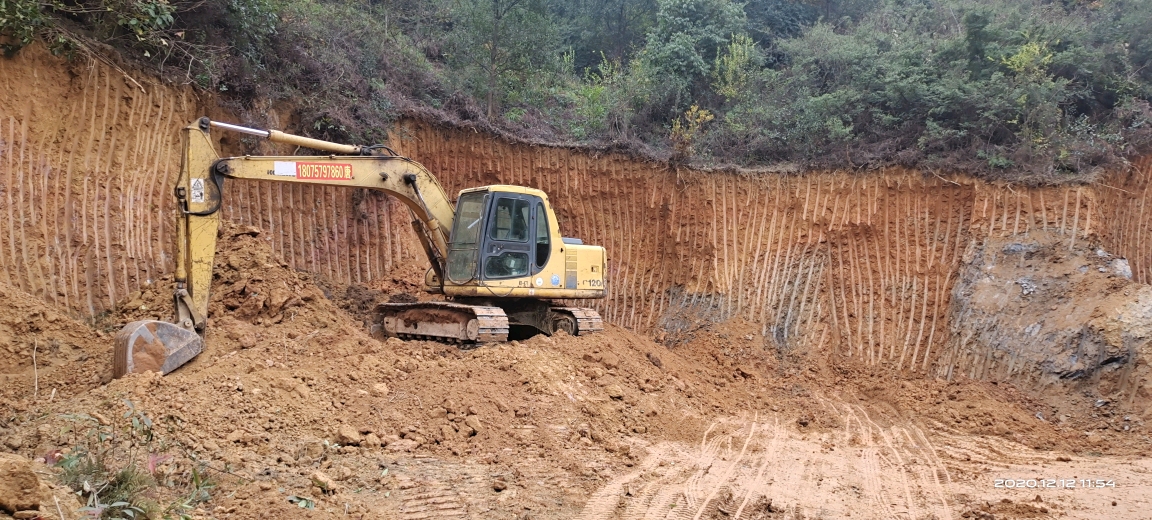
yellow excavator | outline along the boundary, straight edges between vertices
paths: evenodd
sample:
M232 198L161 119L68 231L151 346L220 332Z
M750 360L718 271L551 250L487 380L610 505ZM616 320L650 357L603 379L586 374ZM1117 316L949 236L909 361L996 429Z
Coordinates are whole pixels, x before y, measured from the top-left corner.
M405 204L413 216L412 225L432 265L425 277L425 292L443 295L444 301L378 304L371 323L372 335L457 342L466 347L507 340L511 326L551 334L560 331L579 336L604 329L596 310L555 304L552 300L592 299L605 297L606 249L561 236L557 219L544 191L504 184L461 190L455 208L435 176L416 161L396 155L389 147L344 145L270 130L252 129L202 118L183 129L184 146L180 175L175 192L178 210L173 322L146 320L129 323L115 337L114 376L151 370L167 374L202 352L225 178L366 188L383 191ZM212 129L250 134L272 141L331 153L323 156L263 156L219 157L209 136Z

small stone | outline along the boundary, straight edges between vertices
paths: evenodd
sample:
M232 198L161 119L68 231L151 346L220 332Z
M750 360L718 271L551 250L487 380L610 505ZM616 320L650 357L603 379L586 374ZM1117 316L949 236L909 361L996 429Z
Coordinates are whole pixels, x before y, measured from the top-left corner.
M482 424L478 416L474 415L469 415L464 421L465 425L471 428L475 433L479 433L483 431Z
M418 448L419 444L416 440L410 439L401 439L388 443L386 451L393 452L410 452Z
M663 364L660 358L650 351L646 356L651 363L658 368L662 368Z
M614 354L610 353L606 353L602 355L601 363L608 369L613 369L618 367L620 363L619 357Z
M429 412L429 417L434 418L432 419L446 418L449 412L443 407L433 407Z
M322 472L316 471L310 477L313 484L325 494L334 494L338 492L339 488L335 480L334 480Z
M48 488L33 471L31 461L21 456L13 454L0 454L0 510L8 512L24 511L38 508L40 503L50 499L50 493Z
M506 481L501 478L497 478L499 479L494 479L492 483L492 487L495 492L499 492L503 491L507 489L507 485Z
M336 434L336 440L338 444L345 445L359 445L362 441L361 435L357 429L349 425L346 424L339 427Z
M609 397L613 399L623 399L624 395L623 389L618 385L610 385L605 389Z
M261 233L261 229L257 227L250 225L241 225L236 228L236 236L249 235L247 236L257 237Z
M372 385L371 392L374 396L381 397L385 397L389 394L390 390L386 384L382 383L377 383Z
M240 442L246 437L246 433L241 430L235 430L226 435L226 440L231 443Z
M249 349L254 348L257 344L257 340L254 334L247 334L240 337L239 342L241 349Z
M368 433L364 438L363 445L370 447L381 447L382 443L381 439L374 433Z
M18 520L30 520L40 518L39 510L26 510L16 512L12 515L13 519Z
M261 490L266 491L271 490L273 486L271 482L263 481L258 484L258 485Z

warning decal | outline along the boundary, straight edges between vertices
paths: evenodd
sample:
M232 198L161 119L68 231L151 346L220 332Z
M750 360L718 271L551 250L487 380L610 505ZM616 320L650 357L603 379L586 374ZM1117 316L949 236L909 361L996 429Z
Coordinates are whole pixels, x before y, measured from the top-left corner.
M191 203L203 203L205 200L205 187L204 180L199 178L191 179L190 188Z
M296 162L296 178L306 180L339 180L344 181L353 179L352 164L328 163L318 163Z

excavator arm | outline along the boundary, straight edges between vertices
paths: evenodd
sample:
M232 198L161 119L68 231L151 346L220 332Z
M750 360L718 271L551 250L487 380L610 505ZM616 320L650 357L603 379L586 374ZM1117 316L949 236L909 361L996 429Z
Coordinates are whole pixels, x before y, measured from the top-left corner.
M184 162L176 190L176 196L181 214L178 222L176 280L178 289L185 283L190 295L190 305L177 304L185 315L177 315L177 323L192 318L196 330L202 330L203 323L200 318L206 314L223 186L227 178L373 189L390 194L408 207L414 217L413 226L435 271L441 280L448 250L448 239L454 216L452 204L438 180L419 163L394 154L384 155L385 148L344 145L271 131L256 130L203 119L183 129L185 136ZM346 155L310 156L250 156L219 158L210 139L209 128L217 128L265 137L273 142L297 145Z
M447 243L454 217L452 203L435 177L420 164L396 155L384 147L365 147L339 144L282 133L235 126L203 118L183 129L184 147L180 174L175 190L178 206L174 303L176 316L172 323L150 320L129 323L117 336L114 363L115 376L146 370L155 370L166 373L180 366L202 351L216 243L224 183L229 178L362 188L382 191L395 197L409 208L413 216L413 226L438 277L442 281L448 249ZM220 158L209 136L212 128L259 136L274 142L305 147L333 153L326 156L248 156Z

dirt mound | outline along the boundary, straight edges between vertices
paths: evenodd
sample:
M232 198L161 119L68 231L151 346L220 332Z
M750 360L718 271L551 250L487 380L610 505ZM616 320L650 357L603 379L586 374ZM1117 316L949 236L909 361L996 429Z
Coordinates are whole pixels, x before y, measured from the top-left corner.
M64 314L29 294L0 283L0 299L4 302L0 314L0 428L4 420L17 412L24 412L35 400L57 400L72 397L110 380L111 372L107 357L110 352L110 336Z
M359 322L325 297L310 275L291 270L273 254L257 229L229 226L221 228L205 353L169 376L131 375L64 402L39 403L38 414L19 417L14 448L33 457L61 447L82 445L89 431L126 430L129 445L114 456L119 464L148 465L145 455L164 457L166 462L152 471L157 481L190 484L192 471L202 462L239 491L231 500L250 510L266 499L291 509L284 493L295 493L331 506L346 500L353 509L385 511L406 506L389 492L431 486L422 472L402 467L425 456L476 467L484 494L461 497L462 503L488 499L492 508L511 514L532 506L539 491L571 490L566 507L578 507L582 496L618 468L633 464L648 435L689 441L706 416L731 408L722 392L696 389L708 386L693 363L619 327L589 338L541 337L467 351L431 342L378 341L368 336ZM109 321L119 324L156 315L169 304L165 280L127 298ZM325 495L314 483L317 471L343 489L371 489L374 493ZM144 436L119 415L154 423ZM110 340L90 328L85 332L93 346ZM240 507L226 499L219 507ZM106 372L109 359L96 360Z
M302 507L321 517L418 518L439 515L496 518L569 518L613 504L612 482L644 482L663 459L668 476L679 459L658 456L700 443L701 436L740 443L741 424L769 419L802 446L835 458L834 450L850 448L866 454L874 436L854 423L865 415L878 436L889 427L919 432L909 421L930 426L924 435L984 438L1034 451L1132 453L1141 449L1128 432L1108 430L1092 438L1042 419L1048 411L1010 386L957 378L951 382L902 375L877 367L827 363L828 353L815 349L794 349L758 334L760 324L737 319L696 329L671 348L614 325L590 337L542 336L464 351L441 343L372 339L355 314L373 297L408 297L421 272L411 268L379 283L388 290L347 289L294 270L272 253L266 237L255 228L225 226L220 233L205 353L168 376L136 374L102 385L92 377L64 397L31 399L27 385L8 390L26 409L12 409L4 435L8 448L30 458L56 463L60 479L75 479L73 460L97 457L113 468L134 467L149 485L142 494L156 511L182 512L197 517L259 518L296 516ZM90 354L89 364L57 363L68 374L108 372L111 347L109 335L63 316L52 317L30 297L6 289L15 311L2 313L9 338L27 338L33 329L15 329L18 323L39 323L35 338L55 337ZM106 322L108 327L167 312L169 283L163 280L128 298ZM10 352L5 372L24 370L23 357ZM768 512L766 495L748 502ZM355 302L347 311L325 296ZM642 492L623 486L620 497ZM723 499L709 507L731 507Z

